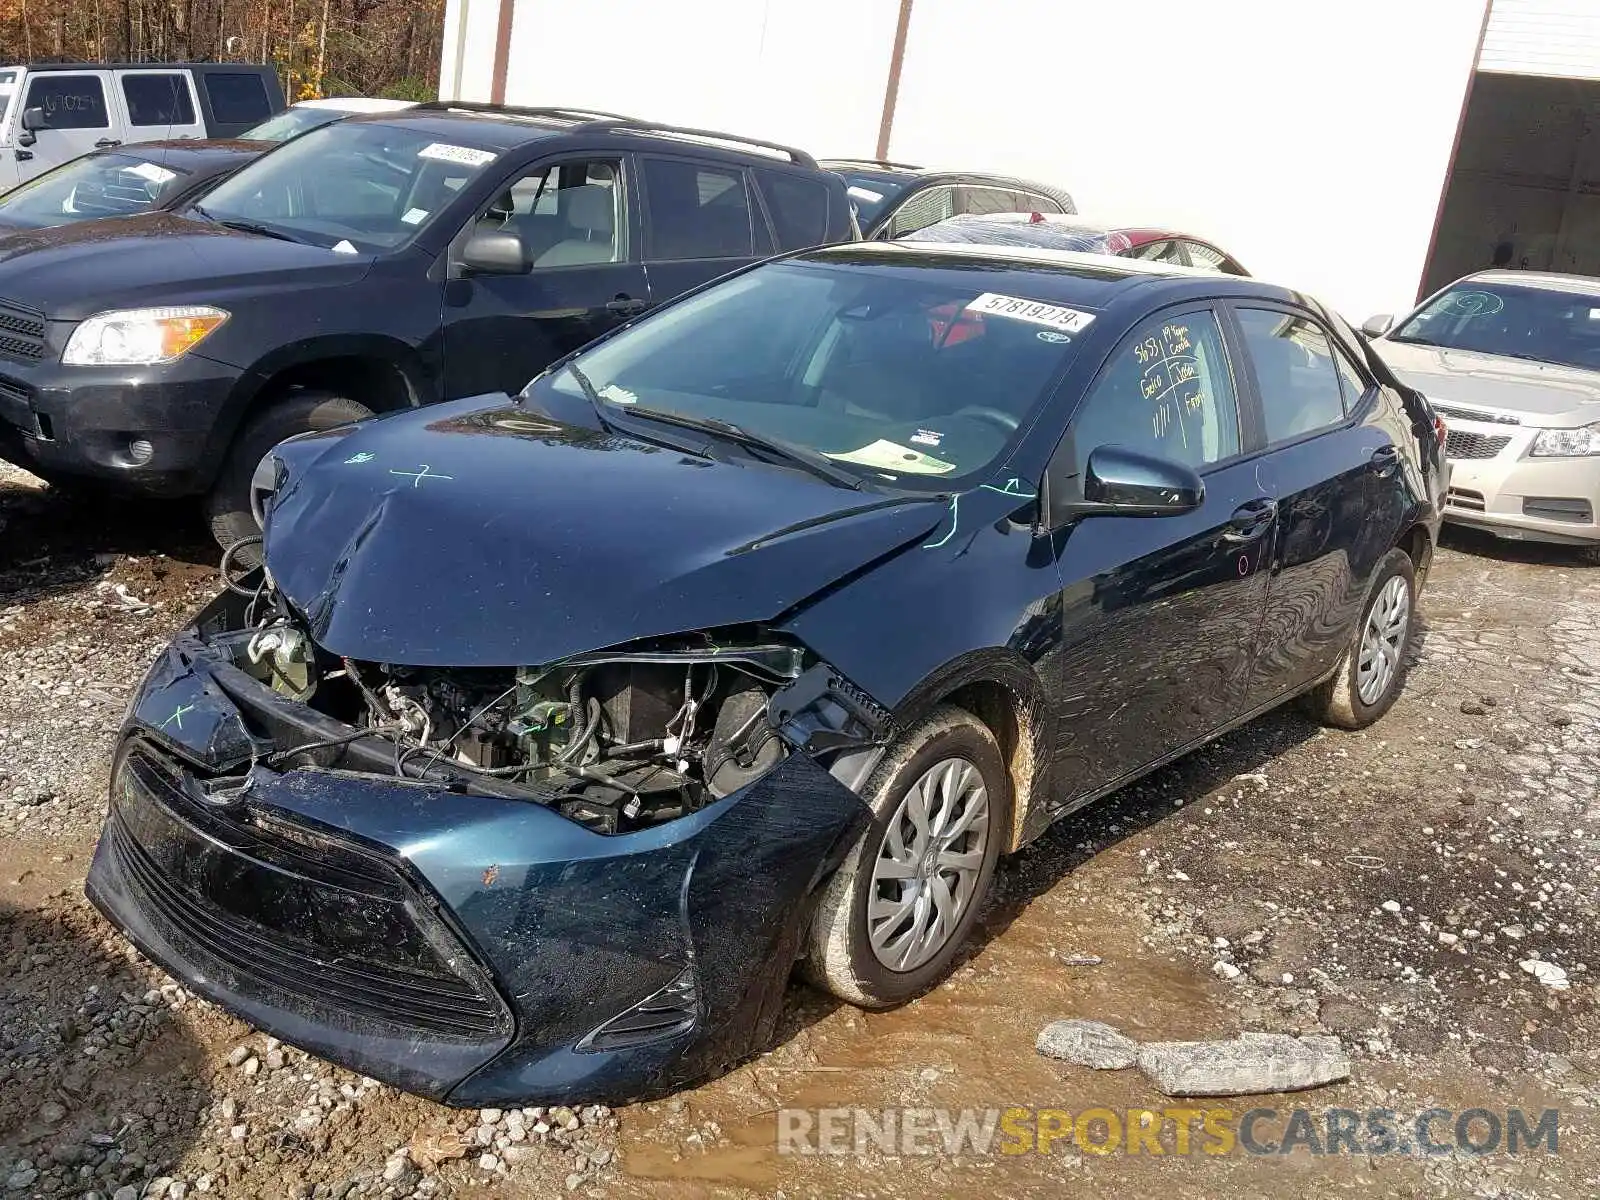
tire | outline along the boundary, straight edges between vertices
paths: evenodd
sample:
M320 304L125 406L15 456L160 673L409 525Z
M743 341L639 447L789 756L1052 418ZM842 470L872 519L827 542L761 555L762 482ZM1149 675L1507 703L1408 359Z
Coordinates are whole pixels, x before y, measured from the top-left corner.
M1578 553L1578 562L1591 566L1600 566L1600 543L1594 543L1581 548Z
M288 393L251 417L236 434L213 486L205 501L207 518L215 541L224 549L243 538L259 535L261 530L252 510L250 492L252 477L258 464L275 445L291 436L314 430L324 430L370 417L374 411L355 401L329 392L305 390ZM246 547L235 559L242 566L259 566L260 554L255 547Z
M1402 549L1391 550L1380 564L1349 645L1332 675L1304 697L1305 707L1314 718L1326 724L1350 730L1364 729L1382 717L1392 706L1402 690L1408 667L1408 656L1415 625L1416 585L1413 561ZM1363 647L1381 651L1372 669L1382 680L1363 674ZM1363 684L1370 684L1364 697ZM1388 659L1385 675L1383 659Z
M908 1001L935 986L949 972L986 898L1011 815L1010 783L996 740L987 727L963 709L942 705L893 743L863 790L874 820L821 893L801 961L801 973L814 984L840 998L865 1008L885 1008ZM970 856L971 871L956 870L950 862L930 876L926 870L938 861L918 847L912 811L929 777L956 785L952 802L936 791L925 822L935 829L971 812L972 819L949 853ZM883 956L873 946L869 913L878 895L891 904L909 893L922 893L891 919L878 915ZM895 878L875 880L881 854L902 861ZM937 887L953 906L954 920L938 919ZM936 945L910 936L916 929L939 936Z

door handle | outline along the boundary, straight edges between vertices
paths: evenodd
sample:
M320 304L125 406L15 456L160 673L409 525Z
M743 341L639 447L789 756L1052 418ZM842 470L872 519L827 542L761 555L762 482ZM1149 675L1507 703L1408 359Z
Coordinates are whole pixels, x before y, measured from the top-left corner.
M34 159L34 154L31 150L21 149L15 149L15 158L19 161L30 161Z
M1253 540L1261 535L1271 523L1276 514L1277 502L1269 498L1260 498L1246 502L1234 511L1228 522L1228 527L1222 535L1224 542L1241 543Z
M1373 451L1369 460L1369 468L1380 476L1387 476L1393 474L1399 464L1400 456L1398 448L1391 444L1387 444Z
M117 146L121 144L120 139L102 138L94 143L96 148L107 148Z
M605 308L611 312L626 315L634 315L642 312L650 306L647 300L632 298L624 294L619 294L615 299L606 303Z

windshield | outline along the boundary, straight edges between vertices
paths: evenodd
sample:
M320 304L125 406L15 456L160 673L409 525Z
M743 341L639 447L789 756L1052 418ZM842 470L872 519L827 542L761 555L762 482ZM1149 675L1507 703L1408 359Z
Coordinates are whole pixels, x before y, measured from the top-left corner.
M882 172L858 171L842 169L835 172L845 179L847 191L861 227L866 230L893 202L912 180L887 177Z
M328 108L290 107L278 113L240 135L243 140L283 141L315 128L335 122L351 114Z
M210 192L197 212L214 221L258 227L274 235L346 252L375 252L397 248L416 236L479 170L498 156L495 151L437 139L437 135L412 128L364 121L340 121L297 137L248 166Z
M24 183L0 197L0 219L11 225L39 228L98 218L136 214L151 209L166 188L188 173L154 163L131 154L113 153L82 156Z
M577 357L576 363L604 405L602 415L645 417L652 411L733 424L748 434L816 452L863 477L926 490L953 490L965 478L995 465L1075 349L1075 334L1092 316L1030 297L994 294L993 275L976 269L786 262L759 267L675 305ZM576 395L583 387L570 371L557 371L536 386Z
M15 70L0 70L0 143L8 140L9 135L6 131L10 128L8 114L10 103L15 92L19 72Z
M1600 370L1600 287L1592 294L1495 282L1472 281L1452 286L1426 304L1389 336L1392 341L1462 350Z

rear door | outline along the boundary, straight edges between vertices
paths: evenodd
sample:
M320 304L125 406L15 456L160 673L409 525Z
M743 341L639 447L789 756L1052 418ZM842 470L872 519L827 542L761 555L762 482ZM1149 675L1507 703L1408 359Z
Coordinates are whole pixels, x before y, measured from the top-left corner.
M126 123L126 140L131 142L185 138L204 138L205 130L191 76L187 71L155 70L120 70L114 73L120 104Z
M1259 403L1267 449L1260 462L1260 478L1277 503L1277 529L1269 560L1265 622L1250 685L1251 708L1264 706L1309 686L1333 668L1349 641L1373 568L1399 537L1400 506L1384 499L1396 486L1401 463L1398 439L1405 437L1369 376L1338 345L1337 340L1312 314L1283 304L1239 301L1232 310Z
M446 395L452 398L499 390L516 393L553 360L601 335L650 306L650 293L640 256L629 155L579 155L543 161L517 172L493 201L460 231L451 246L443 312ZM475 274L460 265L460 253L472 231L481 227L516 233L528 267L522 274Z
M23 181L91 150L121 143L126 137L120 118L120 106L113 98L109 71L60 72L48 71L28 75L21 104L23 111L39 109L44 124L35 131L35 143L30 147L18 147L18 155L20 176Z
M1186 463L1201 475L1206 490L1201 507L1187 514L1159 517L1086 517L1070 529L1061 552L1063 647L1053 674L1060 706L1059 777L1073 782L1072 797L1094 792L1219 730L1245 711L1252 644L1262 617L1266 583L1259 564L1272 538L1274 506L1259 484L1251 453L1258 443L1217 309L1206 305L1163 310L1134 328L1109 358L1074 417L1049 479L1078 489L1089 454L1101 445L1116 445Z
M645 267L652 301L658 304L775 252L772 237L754 195L749 173L742 166L673 155L647 154L639 156Z

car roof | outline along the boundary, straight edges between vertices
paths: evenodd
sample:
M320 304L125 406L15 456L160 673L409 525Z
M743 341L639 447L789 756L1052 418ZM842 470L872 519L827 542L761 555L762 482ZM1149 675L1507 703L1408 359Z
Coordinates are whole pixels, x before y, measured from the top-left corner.
M243 72L263 74L276 69L254 63L204 62L90 62L78 62L18 63L9 65L6 69L22 69L31 73L52 72L112 71L185 70L208 73Z
M1456 282L1499 283L1583 295L1600 295L1600 278L1574 274L1496 269L1471 274Z

